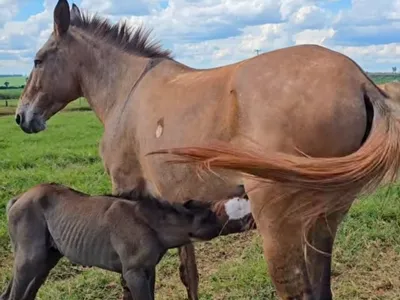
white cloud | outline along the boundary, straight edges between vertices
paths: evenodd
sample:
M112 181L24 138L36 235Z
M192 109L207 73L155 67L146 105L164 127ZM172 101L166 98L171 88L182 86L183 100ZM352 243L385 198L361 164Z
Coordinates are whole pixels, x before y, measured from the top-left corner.
M175 58L194 67L212 67L232 63L255 55L254 49L260 49L264 52L296 44L310 43L323 45L351 56L365 68L386 68L388 64L398 62L398 49L400 42L400 0L353 0L350 7L339 9L344 1L326 0L170 0L137 0L133 1L99 0L81 0L81 7L108 17L115 22L122 19L133 25L145 24L153 29L153 37L159 39L165 47L173 50ZM44 0L43 11L23 21L12 21L19 11L22 2L27 0L0 0L0 73L14 68L29 71L34 54L48 37L52 29L52 13L57 0ZM335 5L335 9L330 8Z
M295 34L294 39L294 41L296 45L303 44L310 44L325 45L325 42L329 39L333 37L335 33L335 29L329 28L331 29L308 29Z
M6 22L10 20L18 13L19 7L19 1L11 0L0 0L0 26L4 24Z

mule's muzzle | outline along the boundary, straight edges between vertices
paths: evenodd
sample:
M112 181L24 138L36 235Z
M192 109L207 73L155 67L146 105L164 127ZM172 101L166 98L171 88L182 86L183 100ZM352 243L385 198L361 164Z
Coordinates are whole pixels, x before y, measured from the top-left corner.
M28 134L37 133L44 130L46 126L45 127L45 122L39 117L34 117L36 116L31 117L27 117L25 112L20 112L16 114L15 119L16 122L24 132Z
M19 125L23 122L23 114L17 114L15 118L15 120L18 126Z

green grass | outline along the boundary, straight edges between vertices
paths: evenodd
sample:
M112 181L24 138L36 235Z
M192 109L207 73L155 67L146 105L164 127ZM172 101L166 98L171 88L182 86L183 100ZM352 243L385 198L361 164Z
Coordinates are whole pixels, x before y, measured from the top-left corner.
M22 88L17 88L19 89L0 89L0 102L3 102L5 98L6 99L18 99L20 96L23 90Z
M0 100L0 116L9 115L14 115L16 109L18 104L18 100L16 99L12 99L10 100ZM63 110L64 111L72 111L87 110L91 110L89 105L86 99L84 98L80 98L68 104Z
M0 290L4 289L9 279L13 260L10 248L5 215L5 205L10 198L38 183L52 181L63 183L79 190L93 194L110 192L111 186L98 153L98 146L102 133L102 127L92 112L69 112L56 115L48 123L48 130L36 135L25 135L15 124L12 116L0 117ZM333 260L333 280L335 299L400 299L400 280L398 273L400 266L400 188L394 187L389 190L387 198L383 188L371 196L355 203L341 227L336 242ZM210 242L197 244L196 248L200 279L200 289L201 299L246 299L251 300L274 299L274 290L267 272L259 236L256 231L219 238ZM115 300L120 298L121 294L118 275L97 269L89 269L73 266L64 259L52 272L48 280L40 291L38 299L43 300L58 299L87 300L102 299ZM178 261L175 249L167 254L157 268L157 299L186 299L186 294L178 275Z
M10 76L6 77L0 77L0 86L3 86L5 82L9 82L10 86L18 86L25 85L26 81L26 77L22 76Z
M378 84L381 84L393 81L399 81L400 79L400 74L387 74L371 73L369 75L374 82Z

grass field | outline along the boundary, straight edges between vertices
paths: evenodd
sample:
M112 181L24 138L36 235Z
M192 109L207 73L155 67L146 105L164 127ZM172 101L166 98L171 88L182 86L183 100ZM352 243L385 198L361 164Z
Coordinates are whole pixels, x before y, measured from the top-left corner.
M26 81L26 77L22 76L7 76L5 77L0 77L0 86L4 85L5 82L9 82L9 85L12 86L18 86L25 85Z
M12 100L4 100L0 100L0 117L3 116L8 115L12 115L14 114L18 104L18 100L14 99ZM64 111L73 111L86 110L90 110L87 100L83 98L80 98L68 104L63 110ZM6 105L6 101L7 101L7 107Z
M387 74L371 73L369 75L374 82L378 84L386 83L388 82L395 81L399 81L400 79L400 74Z
M370 73L369 76L378 84L386 83L391 81L400 80L400 74L392 74L388 73L384 74L376 73ZM3 105L4 99L18 99L22 92L22 89L6 89L4 90L0 89L0 107ZM18 86L25 85L26 81L25 80L26 77L20 76L10 76L8 77L0 77L0 86L3 86L6 81L10 82L10 86Z
M109 193L111 188L108 177L105 173L97 150L102 131L102 127L92 112L66 112L55 116L48 123L48 130L37 135L25 135L15 124L12 116L0 117L0 290L3 290L10 277L12 258L6 224L5 207L8 200L15 195L40 182L55 181L92 194ZM373 195L354 204L349 214L340 229L335 247L333 269L333 280L335 299L400 299L400 277L398 273L400 266L400 189L395 187L385 192L381 190ZM197 244L196 249L200 274L200 292L202 300L219 299L274 299L273 290L262 254L260 239L256 231L216 239L211 242ZM64 259L53 271L46 284L40 291L38 300L91 300L100 299L117 300L121 295L118 276L112 273L95 269L85 269L71 265ZM176 250L168 252L157 269L157 292L156 299L164 300L186 299L186 294L178 276L178 263Z

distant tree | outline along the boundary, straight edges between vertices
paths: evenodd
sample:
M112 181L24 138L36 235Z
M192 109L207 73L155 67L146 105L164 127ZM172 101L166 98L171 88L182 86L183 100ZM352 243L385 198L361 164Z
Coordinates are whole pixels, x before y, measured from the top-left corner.
M28 77L25 78L26 82L28 81Z
M395 67L392 67L393 74L394 73L398 72L397 71L397 67L393 66Z
M10 83L7 81L5 83L4 81L4 85L7 89L8 88Z

